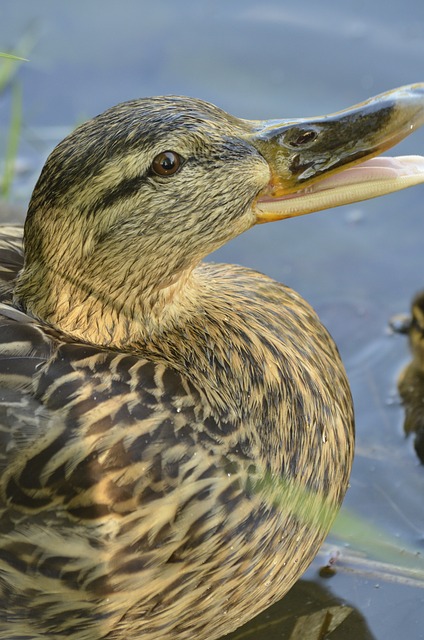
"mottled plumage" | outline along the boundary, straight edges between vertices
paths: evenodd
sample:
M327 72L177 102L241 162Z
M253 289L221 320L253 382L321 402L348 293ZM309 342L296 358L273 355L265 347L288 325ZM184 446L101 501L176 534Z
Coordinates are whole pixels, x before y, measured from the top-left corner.
M281 189L282 177L274 172L283 126L235 119L209 104L184 98L159 98L131 102L114 108L76 130L50 156L32 196L25 228L25 263L22 256L22 229L4 227L0 236L0 534L0 640L25 640L46 638L176 640L211 640L227 633L284 595L315 555L346 492L353 452L353 410L347 379L335 345L310 306L294 291L246 268L200 263L201 257L256 222L255 203ZM290 156L293 177L303 164Z

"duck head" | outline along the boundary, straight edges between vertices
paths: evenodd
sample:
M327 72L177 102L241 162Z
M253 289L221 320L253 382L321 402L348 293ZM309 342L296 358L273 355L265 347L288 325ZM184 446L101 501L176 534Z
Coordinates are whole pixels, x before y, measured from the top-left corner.
M145 324L155 305L162 309L191 278L194 269L204 256L257 223L282 219L377 196L424 181L424 157L390 158L374 158L424 123L424 84L416 84L385 93L352 108L327 116L309 119L253 121L236 118L201 100L179 97L161 97L131 101L118 105L80 126L55 148L46 163L32 195L25 227L25 265L15 290L16 299L29 313L79 337L91 339L87 327L77 330L81 308L91 308L91 316L113 308L111 326L137 316Z

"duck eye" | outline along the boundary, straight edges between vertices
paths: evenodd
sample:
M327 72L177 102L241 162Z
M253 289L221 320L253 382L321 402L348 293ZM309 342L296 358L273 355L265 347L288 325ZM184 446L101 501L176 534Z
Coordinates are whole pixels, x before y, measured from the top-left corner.
M164 151L157 155L154 159L152 163L151 167L154 173L160 176L169 176L175 174L180 168L183 162L182 157L178 153L171 151Z

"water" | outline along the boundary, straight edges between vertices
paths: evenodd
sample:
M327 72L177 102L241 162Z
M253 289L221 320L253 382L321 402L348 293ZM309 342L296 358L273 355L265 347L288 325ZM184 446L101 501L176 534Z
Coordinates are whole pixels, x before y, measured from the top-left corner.
M330 0L294 2L238 0L208 4L190 0L150 2L138 0L59 3L54 0L40 0L36 3L1 1L0 50L26 36L34 45L18 77L24 92L24 128L20 156L26 170L15 185L15 200L24 201L47 152L74 124L118 102L143 95L170 93L193 95L215 103L238 116L256 118L318 115L341 109L393 87L424 80L424 5L421 0L386 1L350 0L340 3ZM326 560L322 554L288 597L231 637L282 638L313 640L320 638L359 640L424 639L423 581L407 572L408 556L401 550L413 548L412 567L423 571L424 511L422 506L424 467L418 463L411 443L402 433L402 411L396 397L396 377L409 357L405 340L389 333L386 326L391 315L407 310L413 294L424 286L422 239L424 224L423 187L373 201L272 225L259 226L215 253L214 260L239 263L259 270L289 284L314 304L338 343L348 371L355 400L357 423L357 452L345 508L362 518L363 528L341 539L332 534L327 544L340 550L333 577L320 577L319 569ZM424 130L399 145L397 154L424 153ZM7 97L0 101L0 141L4 141L10 105ZM302 617L321 612L333 612L324 622ZM395 544L396 551L384 551L387 539ZM386 566L389 561L401 567L397 571Z

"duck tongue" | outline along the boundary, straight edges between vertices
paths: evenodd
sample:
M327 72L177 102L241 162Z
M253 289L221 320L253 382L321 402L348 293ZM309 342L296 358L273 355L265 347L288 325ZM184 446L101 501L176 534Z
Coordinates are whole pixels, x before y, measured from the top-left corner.
M370 159L333 174L314 183L303 189L277 198L264 195L257 200L255 207L259 223L261 214L275 214L280 219L298 216L325 209L369 199L400 190L417 184L424 183L424 156L409 156L390 157L378 156Z

